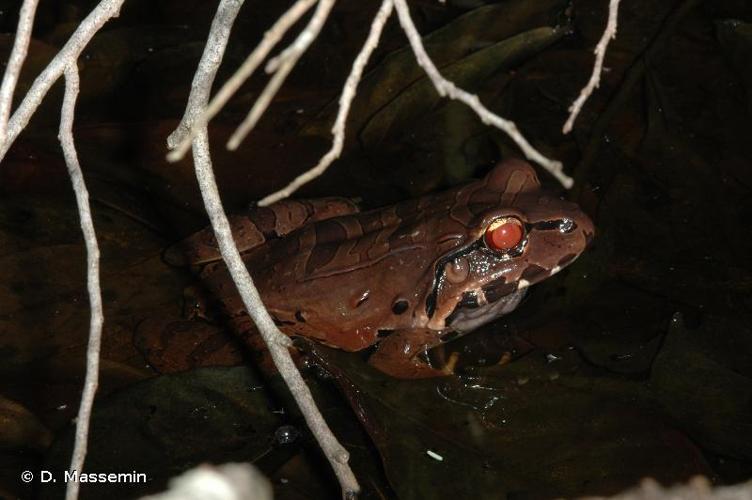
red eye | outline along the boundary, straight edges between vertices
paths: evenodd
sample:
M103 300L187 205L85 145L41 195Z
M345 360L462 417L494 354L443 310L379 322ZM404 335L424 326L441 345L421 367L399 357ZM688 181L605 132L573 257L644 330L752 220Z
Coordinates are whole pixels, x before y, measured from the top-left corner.
M523 238L523 229L521 224L517 219L505 218L493 222L486 230L485 235L485 242L490 249L498 251L508 251L518 246Z

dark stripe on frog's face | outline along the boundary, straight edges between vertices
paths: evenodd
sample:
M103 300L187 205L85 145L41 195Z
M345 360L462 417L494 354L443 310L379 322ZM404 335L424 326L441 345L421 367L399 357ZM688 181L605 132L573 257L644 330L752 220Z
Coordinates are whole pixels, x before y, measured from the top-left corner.
M442 274L447 258L440 259L435 267L436 274L427 303L431 328L438 329L448 327L453 321L466 327L491 319L493 314L505 314L519 303L519 293L532 285L548 278L576 259L592 236L592 221L574 204L539 191L539 186L533 168L523 162L512 162L495 168L482 182L459 191L456 201L463 206L451 208L452 218L465 223L468 234L479 240L466 246L479 245L478 252L465 259L474 263L466 282L449 284L446 276ZM493 251L483 243L485 231L493 221L509 217L520 220L525 230L521 240L516 247L505 252ZM472 311L474 303L464 300L473 289L478 297L484 297L479 311Z
M495 302L501 298L517 290L517 283L507 283L502 280L498 280L482 288L485 297L488 302Z
M551 270L541 267L535 264L530 264L524 271L521 276L521 278L529 282L536 282L541 280L551 274Z
M484 213L488 212L489 207L515 207L520 195L537 191L540 187L536 174L530 165L520 160L507 160L500 166L493 169L483 180L467 185L456 192L449 214L451 219L461 224L465 231L470 231ZM439 290L446 263L460 256L474 251L483 246L482 239L478 239L456 252L439 259L435 266L434 279L426 299L426 312L428 319L432 318L436 310ZM489 287L489 294L496 300L509 293L513 293L517 288L516 283L507 284L503 282ZM460 300L455 309L470 305ZM524 248L524 243L520 243L520 249Z

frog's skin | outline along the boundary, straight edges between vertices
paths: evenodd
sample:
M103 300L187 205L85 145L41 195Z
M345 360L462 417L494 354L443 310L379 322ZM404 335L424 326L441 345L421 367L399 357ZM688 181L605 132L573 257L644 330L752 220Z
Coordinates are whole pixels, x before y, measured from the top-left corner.
M231 223L244 260L271 315L286 334L303 336L351 352L379 344L369 361L383 371L399 378L417 378L444 374L430 367L419 355L457 333L464 334L515 309L530 286L549 278L574 261L585 249L595 233L591 220L574 204L543 193L533 167L520 160L507 160L493 169L484 179L436 194L361 213L350 202L340 199L286 201L233 218ZM210 228L192 236L171 252L174 257L179 248L192 264L201 265L200 276L211 294L221 302L235 329L243 335L253 327L219 254ZM505 249L497 247L487 233L502 225L513 233Z

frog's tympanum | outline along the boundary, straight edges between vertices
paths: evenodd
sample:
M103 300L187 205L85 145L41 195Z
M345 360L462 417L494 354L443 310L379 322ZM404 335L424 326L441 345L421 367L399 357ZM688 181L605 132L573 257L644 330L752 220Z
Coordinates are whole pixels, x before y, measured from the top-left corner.
M356 351L378 344L369 361L384 372L403 379L442 375L418 355L452 337L465 333L514 310L529 287L559 272L581 254L594 235L593 222L574 204L543 193L533 168L521 160L507 160L496 167L483 179L444 192L361 213L348 201L334 198L304 201L285 201L232 219L233 231L246 264L271 315L286 334L304 336L347 351ZM208 229L189 238L180 247L193 264L202 264L201 277L211 293L221 301L236 330L245 331L253 328Z

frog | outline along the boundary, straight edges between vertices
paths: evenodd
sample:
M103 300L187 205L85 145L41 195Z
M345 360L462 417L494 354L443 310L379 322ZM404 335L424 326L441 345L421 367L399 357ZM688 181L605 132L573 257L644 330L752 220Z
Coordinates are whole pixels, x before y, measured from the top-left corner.
M412 379L447 375L447 371L431 366L427 351L516 310L530 287L555 275L578 259L592 241L596 230L590 218L576 204L542 190L535 168L524 160L511 158L501 162L479 180L384 207L362 212L348 199L284 200L268 207L258 207L229 219L234 238L265 305L280 330L291 337L301 336L331 347L353 352L371 349L368 363L395 378ZM218 300L233 330L246 339L253 326L220 254L211 227L187 238L169 250L167 262L192 265L210 295Z

